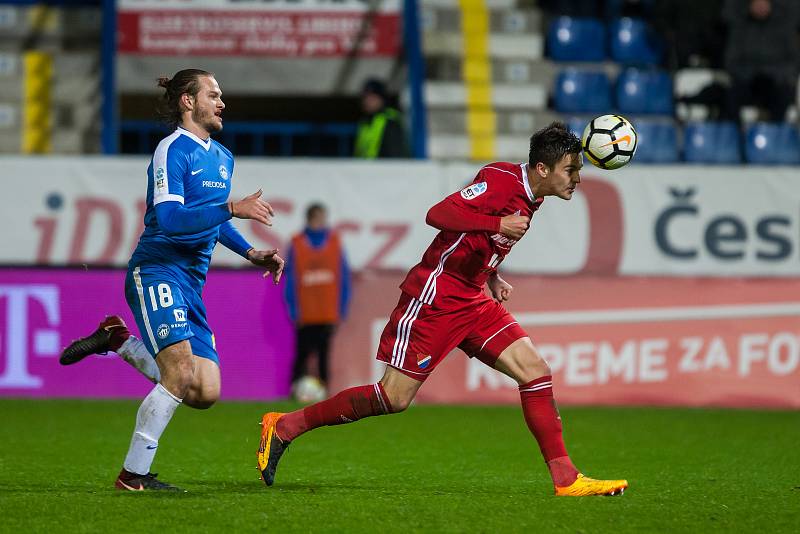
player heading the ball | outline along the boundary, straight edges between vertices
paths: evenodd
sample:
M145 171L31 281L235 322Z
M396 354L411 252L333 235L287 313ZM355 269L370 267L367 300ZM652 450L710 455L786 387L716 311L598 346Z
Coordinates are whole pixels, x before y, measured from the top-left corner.
M279 458L294 439L315 428L352 422L368 417L402 412L410 405L420 387L456 346L467 355L513 378L518 383L523 416L547 464L557 496L620 495L628 485L626 480L596 480L583 476L571 461L563 441L561 420L554 400L551 370L529 337L503 305L511 296L514 288L499 275L498 268L512 248L528 231L531 218L548 195L570 200L580 180L582 142L558 121L532 135L527 163L496 162L482 167L470 185L453 193L430 209L425 221L439 231L417 265L410 270L400 287L401 295L380 338L377 359L386 364L385 374L379 382L347 389L330 398L288 414L270 412L263 416L260 446L257 452L257 465L267 486L273 485ZM487 286L492 298L484 293Z

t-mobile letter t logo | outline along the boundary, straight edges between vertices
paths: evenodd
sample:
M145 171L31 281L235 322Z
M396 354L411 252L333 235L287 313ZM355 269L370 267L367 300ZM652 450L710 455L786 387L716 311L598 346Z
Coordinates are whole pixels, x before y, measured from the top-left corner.
M57 328L60 323L59 290L57 286L45 284L18 284L14 285L0 285L0 299L6 298L4 339L0 338L0 354L4 363L0 377L0 388L37 388L42 386L42 378L28 374L29 304L34 301L43 307L49 328L39 329L33 332L33 353L40 356L50 356L58 354L60 343L59 334Z

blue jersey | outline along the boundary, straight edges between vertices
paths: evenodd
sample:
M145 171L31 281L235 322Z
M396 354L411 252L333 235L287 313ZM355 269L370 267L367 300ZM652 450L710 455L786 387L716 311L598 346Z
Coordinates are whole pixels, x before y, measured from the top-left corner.
M220 225L215 225L197 233L170 235L160 227L156 214L156 206L163 202L178 202L188 209L204 208L226 203L229 196L234 166L233 155L224 146L211 139L205 141L181 127L159 143L147 171L148 181L144 222L145 228L129 263L129 268L145 265L158 265L169 269L183 271L195 282L204 283L212 253L219 236Z

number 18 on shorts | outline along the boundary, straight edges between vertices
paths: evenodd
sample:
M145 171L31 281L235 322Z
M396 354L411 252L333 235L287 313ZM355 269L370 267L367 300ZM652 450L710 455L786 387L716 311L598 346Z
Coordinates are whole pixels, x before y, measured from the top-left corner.
M155 355L165 347L190 338L194 335L188 321L188 304L185 300L181 285L176 281L167 279L161 274L150 274L137 267L128 272L126 283L126 298L150 352Z

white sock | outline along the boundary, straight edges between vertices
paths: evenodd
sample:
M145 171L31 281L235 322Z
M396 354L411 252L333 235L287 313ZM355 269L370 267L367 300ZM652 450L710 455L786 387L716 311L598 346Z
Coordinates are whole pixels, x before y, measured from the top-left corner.
M158 440L172 417L177 407L181 404L182 400L174 396L159 383L144 399L138 410L135 429L123 467L129 472L144 475L149 473L158 445Z
M152 382L156 384L160 382L160 372L155 360L147 349L142 341L132 335L122 344L117 353L121 358L139 371Z

